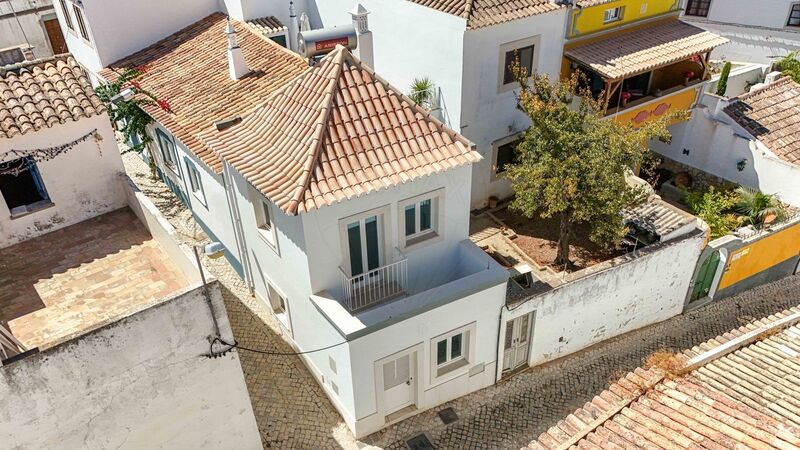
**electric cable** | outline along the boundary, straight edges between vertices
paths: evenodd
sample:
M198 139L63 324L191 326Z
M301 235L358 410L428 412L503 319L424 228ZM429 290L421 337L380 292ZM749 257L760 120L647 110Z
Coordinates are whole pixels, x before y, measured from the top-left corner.
M277 352L250 348L241 346L236 340L231 344L218 337L212 340L210 344L210 352L206 357L213 358L223 356L234 349L238 349L255 353L276 356L293 356L314 353L326 350L346 344L351 341L347 340L321 348L299 352ZM215 351L212 346L218 342L229 347L221 351Z

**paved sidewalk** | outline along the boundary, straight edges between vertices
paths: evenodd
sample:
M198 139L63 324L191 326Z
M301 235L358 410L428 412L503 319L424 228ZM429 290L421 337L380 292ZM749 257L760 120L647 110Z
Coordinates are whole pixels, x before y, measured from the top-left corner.
M682 349L691 347L751 321L800 304L800 276L793 276L689 313L599 344L587 350L546 365L530 368L499 384L458 399L409 419L357 442L298 356L271 356L240 352L244 373L265 448L362 448L367 445L395 449L406 449L404 439L423 431L428 433L439 449L518 448L526 445L553 424L589 400L622 374L641 365L646 356L659 349ZM281 338L278 324L265 306L249 295L243 283L224 259L204 261L221 282L226 305L237 340L247 347L287 352L292 350ZM171 195L163 184L149 179L149 168L134 155L124 155L124 160L129 174L146 194L151 197L188 243L207 241L191 218L191 214ZM449 426L444 426L435 412L446 407L453 407L460 418Z

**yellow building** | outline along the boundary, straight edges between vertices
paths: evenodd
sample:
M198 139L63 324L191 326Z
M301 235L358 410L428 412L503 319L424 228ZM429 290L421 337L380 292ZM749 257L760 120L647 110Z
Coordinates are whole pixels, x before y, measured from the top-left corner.
M678 110L691 108L696 101L701 84L708 76L708 58L712 49L728 41L721 37L678 20L680 9L680 0L575 0L575 5L569 11L562 69L562 77L568 77L577 70L595 97L603 100L608 116L637 125Z

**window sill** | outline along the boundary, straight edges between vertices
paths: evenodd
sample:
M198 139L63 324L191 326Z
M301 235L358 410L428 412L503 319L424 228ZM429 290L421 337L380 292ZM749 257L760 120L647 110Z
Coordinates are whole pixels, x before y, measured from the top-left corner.
M468 367L469 363L466 359L462 358L462 359L448 364L444 366L440 367L436 369L436 378L452 375L456 375L459 370Z
M13 220L21 218L40 211L50 208L56 205L49 200L43 200L25 206L25 210L10 214L10 219Z
M442 240L442 236L435 231L431 231L422 235L417 236L410 239L407 239L402 249L405 251L409 251L418 249L428 245L431 245Z

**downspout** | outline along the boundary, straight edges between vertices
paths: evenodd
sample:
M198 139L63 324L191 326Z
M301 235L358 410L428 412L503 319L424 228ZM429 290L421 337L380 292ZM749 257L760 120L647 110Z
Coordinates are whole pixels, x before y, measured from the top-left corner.
M502 340L501 334L503 319L503 310L507 308L504 300L504 303L501 307L499 312L498 327L497 337L496 352L496 359L495 357L496 365L496 371L494 384L498 384L502 371L502 367L500 363L499 357L500 353L500 347Z

